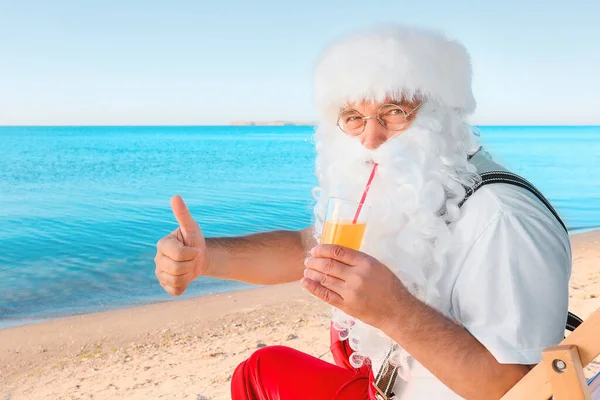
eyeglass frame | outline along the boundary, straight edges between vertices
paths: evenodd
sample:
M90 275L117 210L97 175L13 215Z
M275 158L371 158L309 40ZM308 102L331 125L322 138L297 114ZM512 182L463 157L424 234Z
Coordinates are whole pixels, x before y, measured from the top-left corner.
M365 130L368 119L377 119L380 124L385 128L392 131L399 131L405 128L405 127L408 122L408 117L424 103L421 102L408 113L401 107L397 104L391 103L387 103L383 104L379 107L376 115L368 116L362 116L362 113L355 109L348 109L340 111L337 120L336 125L343 132L348 135L353 136L357 136L361 134ZM386 126L380 118L379 116L381 109L386 106L394 106L399 108L404 114L406 120L402 127L397 129L391 129ZM353 134L348 133L340 126L339 122L342 114L349 111L354 111L360 115L363 122L362 130L360 132Z

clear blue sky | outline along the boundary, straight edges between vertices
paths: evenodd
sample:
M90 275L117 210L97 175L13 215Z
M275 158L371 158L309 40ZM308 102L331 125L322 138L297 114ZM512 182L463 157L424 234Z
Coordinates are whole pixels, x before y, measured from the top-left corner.
M397 21L442 29L465 44L471 53L474 66L474 91L480 106L472 121L481 124L600 124L600 1L424 1L303 1L63 0L0 0L0 125L31 124L223 124L235 120L262 120L283 119L313 121L315 117L311 95L311 79L313 63L323 47L336 37L353 29L381 22Z

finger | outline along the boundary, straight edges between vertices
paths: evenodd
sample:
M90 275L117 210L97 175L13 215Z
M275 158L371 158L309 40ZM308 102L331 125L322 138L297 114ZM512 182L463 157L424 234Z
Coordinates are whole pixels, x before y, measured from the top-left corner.
M170 235L161 239L157 244L157 248L158 252L164 255L172 260L181 262L194 260L198 256L199 252L197 248L186 246L174 236Z
M318 283L322 286L326 288L331 290L343 298L343 292L345 288L345 283L343 280L308 268L304 270L304 276L309 279Z
M324 244L314 247L311 251L311 256L319 258L331 258L349 266L358 266L366 262L368 257L365 253L342 246L329 244Z
M172 210L175 217L183 232L184 236L191 235L201 232L199 226L192 216L188 208L183 199L178 195L176 195L171 198L170 204L171 203Z
M339 306L343 304L343 299L339 295L328 289L324 287L318 283L308 278L305 277L301 279L301 283L303 287L316 297L327 303L339 308Z
M330 258L324 258L308 257L305 262L306 267L311 269L337 278L345 281L347 276L350 271L348 269L352 267Z
M158 255L155 259L156 269L157 271L166 273L173 276L181 276L193 271L196 263L196 261L188 261L180 262L174 261L167 257L163 255Z
M161 283L172 288L181 288L185 289L188 285L194 278L193 271L187 273L182 275L175 276L167 273L163 271L159 271L155 274Z
M168 293L173 296L179 296L184 293L184 292L186 288L173 288L167 285L160 283L164 290Z

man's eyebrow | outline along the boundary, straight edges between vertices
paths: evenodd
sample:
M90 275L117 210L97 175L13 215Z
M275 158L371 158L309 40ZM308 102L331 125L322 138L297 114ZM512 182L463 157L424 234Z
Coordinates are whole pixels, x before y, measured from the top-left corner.
M391 104L392 104L400 106L412 106L418 104L418 100L416 99L403 99L399 100L393 100L388 103Z

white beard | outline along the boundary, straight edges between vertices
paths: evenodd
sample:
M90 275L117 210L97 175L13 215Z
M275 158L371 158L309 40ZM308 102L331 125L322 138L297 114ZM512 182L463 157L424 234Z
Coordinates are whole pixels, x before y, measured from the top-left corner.
M315 135L317 151L316 171L320 187L313 190L317 203L314 209L315 223L314 237L319 243L328 200L332 196L359 202L375 161L379 166L365 202L371 208L361 250L377 259L389 268L417 298L438 309L440 300L437 283L445 262L445 256L451 245L451 234L447 223L457 220L460 215L458 206L465 196L465 186L472 187L477 181L476 169L467 161L467 155L477 150L478 144L469 127L451 110L435 108L434 104L424 104L411 127L373 151L365 149L357 138L348 137L335 126L320 126ZM366 361L381 364L389 352L393 349L390 361L399 367L399 377L408 379L410 356L381 331L334 308L332 320L342 340L348 339L354 352L349 363L358 368ZM378 123L375 119L368 123Z

